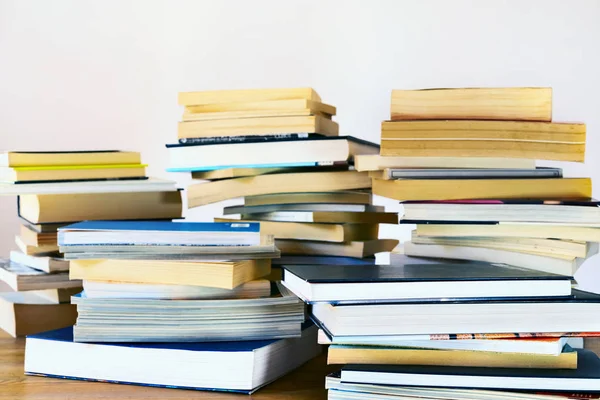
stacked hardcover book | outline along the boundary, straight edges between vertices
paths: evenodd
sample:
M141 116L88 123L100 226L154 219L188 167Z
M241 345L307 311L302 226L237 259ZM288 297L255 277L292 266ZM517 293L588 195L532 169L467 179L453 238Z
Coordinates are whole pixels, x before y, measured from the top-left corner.
M9 152L0 154L0 187L3 195L18 195L18 213L21 223L20 230L15 239L19 251L11 251L10 260L2 260L1 278L17 293L2 292L1 301L11 318L2 319L0 327L14 336L19 336L72 325L76 317L75 307L68 304L71 295L81 291L81 281L68 281L69 262L62 257L57 243L57 231L61 226L84 220L115 219L131 220L140 219L168 219L181 217L181 194L177 191L173 182L147 178L139 153L120 151L78 151L72 152ZM39 318L40 313L46 317Z
M600 204L591 198L591 180L587 178L562 178L562 169L535 167L536 160L583 161L585 150L585 124L551 122L552 91L545 88L505 88L501 89L451 89L406 91L394 90L392 96L392 120L383 122L381 154L378 159L389 168L372 171L373 193L403 201L404 213L400 223L417 224L411 240L403 245L406 255L497 262L572 276L586 259L597 252L600 239Z
M258 223L208 223L149 221L87 221L59 228L59 248L71 262L70 278L83 280L84 291L72 299L78 310L77 324L72 328L28 337L25 367L26 373L147 385L170 386L198 389L252 392L312 358L321 352L316 340L317 327L305 322L304 303L284 287L264 279L270 272L270 259L279 255L271 237L262 235ZM95 367L84 368L76 361L86 353L86 365ZM61 363L47 363L52 354L60 355ZM193 366L194 374L184 373L189 364ZM104 362L108 354L112 354L112 362Z
M349 263L374 264L374 254L393 250L397 240L379 239L379 223L397 223L397 215L372 204L370 176L353 170L351 163L358 154L378 154L379 146L350 136L338 136L338 126L332 119L336 112L335 107L323 103L313 88L179 93L179 102L185 109L179 128L179 143L168 146L171 161L169 170L173 172L192 172L192 178L205 181L188 187L188 207L197 207L225 200L243 197L243 205L224 208L224 217L216 221L233 221L260 222L262 233L273 235L283 257L278 263Z

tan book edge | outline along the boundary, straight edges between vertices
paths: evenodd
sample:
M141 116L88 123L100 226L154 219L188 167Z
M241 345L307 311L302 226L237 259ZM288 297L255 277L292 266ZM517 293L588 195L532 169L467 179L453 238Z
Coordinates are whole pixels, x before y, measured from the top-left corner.
M209 114L216 113L239 112L245 111L260 112L265 112L280 110L313 111L318 112L332 116L337 114L334 106L320 102L303 99L287 99L285 100L259 101L233 102L185 106L184 113L193 114L205 113Z
M373 180L373 194L397 200L407 201L412 200L449 200L472 199L512 199L516 198L527 199L544 199L591 198L592 191L591 178L561 178L557 179L477 179L417 180L419 179L389 181L376 179Z
M146 168L142 166L134 168L105 168L69 169L30 170L13 170L0 167L0 181L21 182L34 181L39 184L39 181L59 181L100 179L127 178L138 178L145 177Z
M293 167L271 168L230 168L207 171L202 171L192 172L192 179L209 180L229 179L242 177L263 175L277 173L324 172L343 171L348 170L348 164L338 164L340 165L307 167Z
M538 142L520 142L476 140L426 140L402 141L382 140L380 154L384 156L398 156L403 157L414 156L419 157L423 156L442 157L489 157L522 158L563 161L583 162L585 157L585 144Z
M340 243L332 243L312 241L294 240L275 240L276 245L280 250L282 254L315 255L340 256L359 258L367 257L382 252L389 252L398 244L398 240L390 239L376 239L378 240L348 242Z
M34 246L47 245L57 245L57 233L38 233L30 229L24 225L20 225L20 237L23 242L28 245Z
M587 227L575 227L563 225L539 224L502 224L492 225L462 224L458 225L444 224L418 224L416 230L418 236L443 237L468 237L487 236L491 238L518 238L522 237L531 238L550 238L596 242L600 242L600 229Z
M260 278L269 274L271 269L271 259L233 262L187 262L147 260L101 260L72 260L70 268L70 279L105 281L113 281L135 283L187 285L203 286L227 289L232 289L246 282Z
M354 171L344 171L340 172L306 173L275 174L241 178L205 183L193 184L187 188L188 207L191 208L233 198L258 195L303 192L320 192L341 190L364 189L371 187L371 180L367 174Z
M339 127L337 123L329 119L324 118L320 116L288 116L284 117L244 118L217 120L178 122L178 138L196 138L201 137L255 135L286 134L291 133L317 133L328 136L338 136Z
M195 92L180 92L178 95L178 104L185 106L238 102L246 102L267 101L297 99L302 99L321 102L321 98L313 88L278 88L276 89L252 89L230 90L201 91Z
M182 122L197 121L208 121L228 119L258 118L273 117L283 117L306 116L319 116L326 119L331 119L331 115L322 113L317 111L308 110L285 110L241 111L221 112L215 113L184 113L182 116Z
M284 193L249 196L244 197L244 206L250 206L280 204L359 204L370 205L372 202L372 196L370 192L366 191L331 191L333 192L291 193Z
M50 166L104 165L125 164L141 164L141 156L139 152L134 152L120 151L118 152L100 152L92 153L88 152L58 153L38 153L14 152L0 153L0 166L19 167Z
M439 350L396 348L389 347L385 348L361 346L343 346L331 345L328 350L328 364L359 364L370 365L374 364L387 365L421 365L492 368L531 368L554 369L577 369L577 352L564 352L557 356L553 355L517 353L503 353L460 350Z
M15 243L20 251L27 255L47 255L50 253L56 253L59 249L58 245L47 245L35 246L29 245L24 242L20 236L15 236Z
M378 224L328 224L293 222L276 222L264 221L242 220L248 222L260 222L261 233L272 235L277 239L284 239L307 240L335 242L342 242L368 240L377 239L379 228ZM215 222L231 222L240 221L239 219L215 218Z
M533 88L458 88L419 90L392 90L391 115L392 120L447 119L517 120L546 121L552 121L552 89L539 87Z
M535 159L500 158L476 157L404 157L392 156L370 155L356 155L354 158L354 165L357 171L373 171L382 170L386 168L479 168L483 169L488 168L535 169Z

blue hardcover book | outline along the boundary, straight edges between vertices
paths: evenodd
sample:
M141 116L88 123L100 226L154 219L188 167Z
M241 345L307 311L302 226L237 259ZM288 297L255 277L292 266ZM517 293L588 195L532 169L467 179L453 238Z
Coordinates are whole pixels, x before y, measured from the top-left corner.
M252 222L181 222L159 221L85 221L59 228L58 240L59 246L106 245L159 245L182 246L252 246L260 244L260 224Z
M306 324L301 337L292 339L210 343L145 343L141 344L99 343L74 343L72 327L29 336L26 340L25 374L60 378L185 389L250 393L286 374L319 354L321 349L316 340L317 328L311 324Z

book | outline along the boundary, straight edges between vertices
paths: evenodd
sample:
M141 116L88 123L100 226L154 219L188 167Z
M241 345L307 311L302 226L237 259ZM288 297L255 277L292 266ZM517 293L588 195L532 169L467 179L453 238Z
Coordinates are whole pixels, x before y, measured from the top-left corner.
M185 172L208 171L218 169L239 168L316 167L347 163L352 161L354 156L358 154L379 154L379 145L349 136L331 137L323 137L315 136L310 138L273 141L269 142L238 142L223 144L198 144L194 145L170 144L166 145L169 153L170 161L167 170L171 172Z
M16 263L7 259L0 258L0 279L9 285L13 290L18 291L39 290L65 288L74 288L81 287L81 281L73 280L69 280L69 274L66 272L59 272L50 274Z
M412 179L387 181L377 179L373 179L373 194L401 201L422 200L498 199L547 199L591 198L591 178L563 178L555 179L549 178L547 179L442 179L437 180L427 179Z
M577 369L577 352L569 348L558 355L549 355L521 353L504 353L463 350L441 350L370 346L332 345L328 349L328 364L393 365L439 366L456 367L503 368L528 368L551 369Z
M286 265L376 265L376 258L373 256L361 258L335 256L331 256L323 255L325 256L313 255L282 255L280 258L272 260L272 265L273 267L277 266L279 268Z
M426 156L420 157L410 156L406 157L373 155L356 155L354 158L354 166L357 171L373 171L382 170L386 168L442 168L446 169L457 168L485 169L490 168L535 169L535 159L517 158L471 157L434 157Z
M180 92L178 95L178 104L184 106L208 105L228 103L272 101L298 99L321 102L321 98L313 88L276 88L274 89L252 89L230 90L199 91L193 92Z
M394 239L380 239L364 241L358 241L338 243L301 240L276 239L275 243L283 255L309 255L332 256L349 257L360 258L372 256L377 253L391 251L399 242Z
M82 291L82 287L67 288L50 289L30 291L27 293L35 293L39 297L54 304L70 303L72 296L78 294Z
M418 366L380 365L376 366L358 365L348 365L342 369L341 378L342 382L414 386L422 386L426 382L426 386L441 387L482 388L490 389L527 390L594 392L600 390L600 377L598 372L600 367L600 359L594 353L578 348L577 353L577 369L545 369L499 368L455 367L435 366Z
M250 222L260 222L261 232L266 235L271 235L277 239L312 240L316 241L337 242L345 242L377 239L379 230L378 224L344 224L320 223L285 222L243 220ZM224 222L232 222L238 220L221 218L215 218L215 221Z
M18 208L19 216L34 224L41 223L78 222L84 220L113 220L165 219L181 218L182 208L181 192L177 191L168 191L166 192L99 193L73 194L23 195L18 197Z
M381 206L358 204L310 204L302 203L296 204L292 203L290 204L271 204L252 206L243 205L237 206L230 206L224 207L223 212L224 215L265 213L278 212L350 212L354 213L359 212L375 212L379 213L385 211L385 207Z
M469 119L494 120L552 121L552 88L538 87L514 87L512 88L448 88L417 90L393 90L391 100L391 120L436 120Z
M474 200L472 201L430 202L411 202L403 204L404 212L402 219L413 221L428 221L495 222L535 222L549 224L580 224L600 225L600 208L597 201L567 202L551 201L535 203L530 200L521 201L517 200L486 200L480 201Z
M292 133L290 134L256 135L226 136L207 137L189 138L182 138L178 140L179 144L184 145L197 145L238 143L247 142L266 142L297 139L306 139L312 136L320 136L320 135L304 133Z
M336 115L336 107L317 101L310 100L303 98L293 98L291 99L265 100L262 101L254 100L239 102L226 102L185 106L184 114L224 114L236 112L246 112L267 113L275 111L309 111L329 115L331 116ZM257 115L268 116L265 114L259 114Z
M29 225L21 225L20 228L19 235L25 244L36 246L45 245L56 245L57 241L57 231L51 232L41 233L36 231L29 228Z
M63 272L69 270L69 261L59 257L43 256L33 256L17 251L10 251L10 260L16 263L24 265L47 273Z
M372 171L368 174L375 179L391 180L400 179L498 179L521 178L562 178L562 169L558 168L517 169L506 169L502 168L496 169L478 169L474 168L470 169L462 169L458 168L452 169L437 169L431 168L425 169L403 168L386 168L381 171Z
M372 197L370 191L335 191L331 192L282 193L248 196L244 197L244 206L250 206L281 204L359 204L370 205L372 202Z
M147 179L138 179L83 181L55 182L11 184L4 183L0 183L0 195L31 195L68 194L102 193L141 192L157 192L176 191L175 182L153 178Z
M219 288L231 290L247 282L255 280L268 275L272 269L270 259L256 260L224 261L205 261L147 260L107 259L102 258L87 260L71 260L70 278L91 281L106 281L128 283L154 284L186 285Z
M600 230L594 227L586 227L537 223L507 223L478 225L470 224L450 224L417 224L416 231L418 236L447 237L465 237L470 236L479 237L484 236L498 238L519 238L524 237L544 239L549 237L558 239L579 241L600 242Z
M312 109L282 109L284 108L268 110L266 109L252 110L205 112L191 112L203 106L192 106L187 107L182 117L182 122L193 121L202 121L244 118L262 118L308 116L319 116L330 120L333 115Z
M19 216L19 221L22 226L26 227L30 230L39 233L52 233L56 234L58 229L59 228L69 224L69 222L59 223L54 223L34 224L20 217Z
M326 387L328 391L328 400L346 400L350 397L354 400L368 400L375 399L386 400L410 398L420 398L424 399L441 398L448 400L479 399L500 400L507 399L522 400L555 400L578 399L596 399L600 398L598 394L588 392L570 391L563 392L529 391L484 390L469 388L447 388L423 386L401 386L347 383L341 382L340 372L330 374L326 378Z
M83 288L87 298L101 298L106 299L110 298L125 299L169 299L182 300L187 299L191 300L204 299L214 300L219 299L242 299L268 297L271 293L271 286L269 281L265 279L259 279L244 283L232 289L225 289L201 286L183 285L161 284L130 283L116 282L112 281L108 282L83 280Z
M37 333L49 330L61 328L73 325L77 317L76 306L69 304L57 304L36 294L36 292L0 292L0 328L13 337L18 337Z
M572 348L583 348L584 338L576 335L594 334L588 338L595 338L599 333L583 333L579 332L569 333L526 333L522 334L510 333L491 334L419 335L367 336L330 336L319 328L318 337L319 344L330 345L340 345L370 347L409 348L439 350L462 350L493 353L512 353L535 354L557 356L561 354L566 345Z
M388 303L340 304L314 303L312 307L312 315L331 336L363 336L430 334L457 334L478 332L485 333L510 332L600 332L600 321L594 318L600 307L600 295L574 290L571 298L549 298L518 300L480 298L476 300L465 300L445 299L441 301L419 301Z
M596 337L584 337L583 340L583 348L587 350L591 351L597 354L600 353L600 340Z
M340 162L331 165L300 167L285 167L261 168L259 167L255 168L251 167L247 168L232 168L218 169L206 171L200 171L192 172L192 179L207 180L217 180L253 176L277 173L288 173L311 172L338 171L348 170L348 166L347 162Z
M366 301L386 301L455 298L502 298L571 296L571 278L507 265L495 265L484 263L455 264L450 261L439 260L435 263L422 263L417 259L405 257L402 261L383 266L305 265L283 265L284 273L282 283L299 297L308 302L331 302L360 303Z
M263 117L230 119L187 121L178 123L178 139L187 138L244 135L264 135L298 133L313 133L328 136L337 136L339 129L338 124L330 119L316 115L302 116Z
M255 246L261 243L259 223L241 222L181 222L159 221L85 221L59 228L58 241L60 246L83 245L133 245L156 246Z
M404 254L416 257L427 257L470 260L494 263L502 263L544 272L568 276L573 276L579 268L585 261L587 257L597 253L598 249L597 243L591 246L587 256L582 258L569 256L560 256L555 254L551 256L540 253L527 253L495 248L471 247L456 245L419 244L409 241L404 243Z
M348 223L357 224L378 224L380 223L393 224L398 224L398 217L396 213L376 212L371 212L367 211L363 212L324 211L317 211L313 212L307 211L277 211L272 212L245 214L241 215L242 220L273 221L271 222L293 222L316 223L340 223L344 224Z
M344 190L367 189L371 187L371 180L367 174L354 171L343 171L339 172L327 172L260 175L262 176L238 178L206 183L188 185L187 191L188 207L192 208L233 198L258 195L286 193L309 192L318 192Z
M584 258L591 254L593 245L588 242L566 240L550 239L528 238L507 238L485 237L473 237L441 238L422 236L417 235L415 230L412 233L411 242L417 244L429 245L479 247L493 249L512 251L523 253L544 255L549 257L556 256L559 258L567 257L572 258L577 257Z
M63 166L3 167L0 166L0 182L10 183L37 182L52 181L50 182L81 180L97 180L114 179L137 178L145 178L145 171L146 165L142 164L109 164L105 165L85 165Z
M91 151L68 151L48 152L28 151L24 152L16 151L12 151L0 153L0 166L5 167L30 167L39 166L43 167L54 166L95 165L128 164L141 164L141 156L139 152L135 152L112 150L103 150L97 151L93 150Z
M18 234L15 238L15 243L20 251L25 254L31 256L38 256L36 255L47 256L51 255L54 256L58 252L59 248L57 244L45 244L38 246L34 245L30 245L24 242L22 238Z
M272 339L299 337L301 333L301 326L305 319L303 302L286 289L275 284L271 297L247 299L202 300L125 299L119 298L88 298L84 292L72 298L72 303L77 305L78 319L73 332L75 342L181 342L238 341Z
M308 361L319 354L321 350L315 339L316 331L315 326L307 326L299 338L289 339L212 343L143 343L137 344L101 343L85 344L73 342L72 327L30 336L26 339L25 354L25 374L33 375L161 387L251 393ZM193 374L189 374L189 365L195 365ZM121 360L116 363L107 360Z
M398 156L467 157L492 157L525 158L583 162L585 154L585 142L586 128L584 124L504 121L422 121L388 122L384 121L382 125L381 156Z

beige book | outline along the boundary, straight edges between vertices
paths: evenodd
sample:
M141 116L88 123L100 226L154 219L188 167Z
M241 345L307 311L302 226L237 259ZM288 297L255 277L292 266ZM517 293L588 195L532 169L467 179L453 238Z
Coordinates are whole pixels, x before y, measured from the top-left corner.
M338 124L330 119L315 115L307 116L291 116L246 118L190 121L178 123L178 139L224 136L271 135L276 134L307 133L315 133L330 136L337 136L339 129Z
M19 182L33 182L37 183L45 181L49 181L94 180L125 178L140 178L145 177L145 165L136 164L124 166L122 165L109 166L111 165L101 166L94 165L76 166L28 167L0 167L0 181L12 183Z
M186 106L184 112L186 114L209 114L237 112L262 112L262 113L274 111L302 111L317 112L331 116L336 115L336 107L320 102L299 98L301 99L289 99L281 100L259 101L233 102L207 104Z
M331 345L328 350L328 364L401 365L417 365L440 366L495 368L530 368L553 369L577 369L577 351L564 352L557 356L542 354L487 352L463 350L438 350L391 347L365 346L337 345Z
M28 255L19 251L10 251L10 260L19 264L25 265L38 270L48 273L61 272L69 270L69 261L62 258L47 256L38 256Z
M452 119L509 120L540 121L552 121L552 89L541 87L515 87L513 88L458 88L415 90L393 90L391 102L391 120L397 120Z
M75 194L21 195L19 203L19 215L28 221L34 223L45 223L90 220L122 220L145 219L169 219L180 218L182 212L181 193L177 191L163 192L99 193Z
M9 167L38 167L61 166L93 165L126 164L141 164L141 156L139 152L119 151L107 151L61 152L16 152L11 152L0 153L0 166Z
M30 229L25 225L21 225L20 230L20 237L23 242L28 245L34 246L51 245L57 245L57 232L39 233Z
M516 238L526 237L533 238L551 238L569 240L595 242L600 242L600 228L534 223L502 223L494 225L462 224L457 225L449 224L418 224L416 230L418 236L446 237L450 238L455 237L477 237L486 236L492 238Z
M253 89L231 90L198 91L196 92L180 92L178 95L178 104L185 106L203 105L210 104L268 101L296 99L301 99L321 102L321 98L313 88L278 88L276 89Z
M410 156L406 157L396 156L368 155L356 155L354 158L354 166L357 171L373 171L382 170L386 168L473 168L534 169L536 165L534 159L503 158L485 157L416 157Z
M283 193L248 196L244 197L244 206L253 206L277 204L359 204L370 205L372 202L372 194L368 191L336 191L338 192L306 193Z
M351 224L317 223L285 222L259 221L247 220L245 218L244 222L260 222L260 226L261 234L272 235L277 239L311 240L315 241L336 242L343 242L378 239L379 224ZM216 222L230 222L241 221L237 219L215 218Z
M364 241L358 241L339 243L331 243L325 242L281 239L274 242L283 255L314 255L335 256L361 258L368 257L378 253L391 251L399 242L393 239L380 239Z
M32 292L4 292L0 294L0 328L9 334L14 337L18 337L71 326L75 324L77 316L76 306L69 304L55 304L48 300L43 298Z
M385 180L373 179L373 194L401 201L418 200L422 201L429 200L491 199L545 199L591 198L592 192L591 178L561 178L557 179L423 179Z
M228 179L277 173L313 172L341 171L348 170L348 164L339 164L341 165L325 166L303 167L266 168L232 168L220 169L209 171L202 171L192 172L192 179L209 180L213 180Z
M30 245L24 242L22 238L18 234L15 238L15 243L20 251L25 254L30 256L35 255L47 255L51 253L56 253L59 249L58 244L46 244L38 246L34 245Z
M186 285L203 286L227 289L232 289L242 284L268 275L271 270L271 259L232 261L202 261L194 262L188 261L96 259L98 260L71 260L70 278L74 279L136 283Z
M354 171L343 171L339 172L300 173L280 174L273 174L239 178L206 183L200 183L189 186L187 190L188 204L190 208L239 197L270 194L306 192L321 192L341 190L366 189L371 187L371 180L367 173L362 173Z

